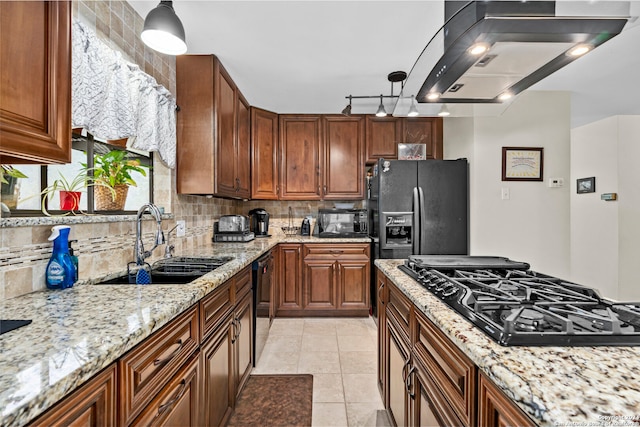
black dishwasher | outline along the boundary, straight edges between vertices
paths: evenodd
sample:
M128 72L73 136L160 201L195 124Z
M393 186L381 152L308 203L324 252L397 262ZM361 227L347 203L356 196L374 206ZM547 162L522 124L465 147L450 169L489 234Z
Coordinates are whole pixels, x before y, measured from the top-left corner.
M274 268L274 258L272 252L268 252L252 263L253 283L253 318L254 344L253 348L254 352L253 356L254 366L257 364L263 350L269 334L269 330L274 317L274 295L275 289L272 285L272 276Z

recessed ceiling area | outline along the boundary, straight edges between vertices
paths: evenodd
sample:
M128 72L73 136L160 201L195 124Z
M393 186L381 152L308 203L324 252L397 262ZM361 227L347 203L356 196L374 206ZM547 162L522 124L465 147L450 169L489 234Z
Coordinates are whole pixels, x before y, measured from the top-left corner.
M398 70L409 72L425 46L444 23L444 4L443 0L419 1L177 1L173 5L185 28L189 54L216 54L251 104L269 110L281 113L339 113L349 103L345 96L390 94L391 84L387 79L388 73ZM636 83L640 70L640 31L635 21L620 35L533 86L528 90L563 90L572 92L572 127L617 114L640 114L640 85ZM380 99L353 99L352 114L375 113ZM129 1L143 18L159 1ZM640 4L639 0L631 2L631 14L640 15ZM393 111L394 100L385 99L386 111ZM398 94L401 85L396 84L393 91Z

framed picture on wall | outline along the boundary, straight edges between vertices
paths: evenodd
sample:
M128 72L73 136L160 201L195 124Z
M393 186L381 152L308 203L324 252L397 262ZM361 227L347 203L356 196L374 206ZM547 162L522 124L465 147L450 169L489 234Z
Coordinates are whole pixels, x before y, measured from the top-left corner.
M595 177L587 177L589 178L585 178L577 179L577 192L578 194L587 193L591 193L595 192Z
M502 181L543 181L543 147L502 147Z

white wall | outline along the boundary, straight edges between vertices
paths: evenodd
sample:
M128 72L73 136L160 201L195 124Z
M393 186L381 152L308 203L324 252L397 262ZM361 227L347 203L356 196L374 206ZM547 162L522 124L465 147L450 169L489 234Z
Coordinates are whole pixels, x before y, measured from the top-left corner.
M444 119L445 158L467 157L470 162L470 228L471 254L505 256L515 260L529 262L534 270L569 279L570 266L569 247L569 220L570 212L568 179L570 172L570 98L567 92L543 92L529 91L519 95L500 117L485 117ZM525 182L501 181L501 149L505 146L544 147L544 182ZM565 186L561 188L549 188L546 184L548 177L560 177L565 179ZM511 200L501 200L501 188L509 188Z
M571 193L571 268L573 281L599 289L604 297L622 300L640 300L640 271L638 267L640 255L640 169L637 163L640 153L638 138L640 134L640 116L618 116L601 120L572 130L571 141L572 184ZM596 177L596 193L576 194L576 178ZM618 193L618 201L605 202L600 199L601 193Z

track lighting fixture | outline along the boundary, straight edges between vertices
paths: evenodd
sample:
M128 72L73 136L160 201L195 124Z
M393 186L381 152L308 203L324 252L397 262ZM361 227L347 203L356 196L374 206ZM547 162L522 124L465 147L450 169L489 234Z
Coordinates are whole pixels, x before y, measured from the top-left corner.
M445 117L450 115L450 112L447 107L446 104L443 104L438 113L438 116Z
M418 111L414 95L412 95L411 98L411 105L408 112L408 117L415 117L419 115L419 111Z
M141 34L141 39L146 45L155 50L162 53L172 55L180 55L186 53L187 49L184 27L173 9L172 2L162 0L158 6L150 11L145 18L143 30Z
M383 102L383 98L398 98L399 96L393 94L393 85L398 82L404 82L407 77L407 73L403 71L397 71L389 73L387 78L391 83L391 95L367 96L359 96L349 95L344 98L349 99L349 104L342 110L342 114L347 115L351 115L351 105L352 99L363 99L380 98L380 103L377 111L375 116L382 117L387 115ZM403 87L403 83L402 83L401 88Z

